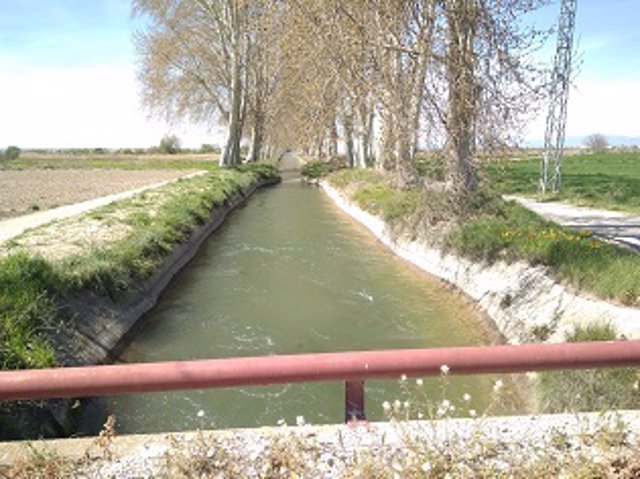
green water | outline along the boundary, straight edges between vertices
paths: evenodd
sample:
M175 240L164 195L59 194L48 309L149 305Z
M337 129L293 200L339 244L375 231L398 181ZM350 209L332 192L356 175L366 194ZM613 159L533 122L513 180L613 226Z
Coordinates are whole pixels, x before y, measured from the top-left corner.
M209 240L191 264L177 276L148 318L145 327L121 358L124 363L319 352L484 344L487 336L481 320L469 305L438 283L392 255L357 224L340 212L320 190L293 181L259 192L246 206L234 212ZM291 425L300 414L310 423L340 422L343 418L343 384L334 382L128 395L109 398L108 411L117 416L118 430L125 433L274 425L282 418ZM453 377L443 385L439 379L427 381L421 391L434 400L449 399L461 409L485 409L493 377ZM367 412L369 420L383 419L382 401L406 398L398 381L367 381ZM472 395L471 403L461 401L464 392Z

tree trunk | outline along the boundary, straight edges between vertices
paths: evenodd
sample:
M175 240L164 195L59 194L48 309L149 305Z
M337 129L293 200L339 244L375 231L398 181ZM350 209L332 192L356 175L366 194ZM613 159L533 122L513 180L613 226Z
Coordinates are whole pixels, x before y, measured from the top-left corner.
M372 157L372 153L373 149L372 145L373 135L373 115L364 100L358 109L358 144L357 167L366 168L368 162Z
M241 93L234 88L232 99L232 108L231 113L227 127L227 137L223 154L221 158L221 166L234 165L240 163L240 148L242 127L240 123L241 103ZM239 85L239 81L237 82L233 83Z
M380 134L377 143L376 161L375 164L378 170L390 172L394 170L396 162L395 155L396 154L395 147L396 143L395 139L396 135L393 116L391 114L385 106L381 106L380 111Z
M354 167L356 162L354 146L353 129L353 122L352 118L350 114L345 114L344 121L345 142L346 150L346 154L347 160L349 167Z
M241 39L239 29L236 25L234 36L233 63L231 93L231 104L230 115L227 130L227 138L223 154L221 157L221 166L235 165L240 163L240 147L242 131L243 101L243 92L241 62L241 47L240 43Z
M448 45L447 66L447 79L449 89L447 119L448 137L446 151L447 155L448 181L453 190L461 194L477 190L478 180L473 162L475 127L477 112L477 101L478 93L475 81L475 53L474 49L475 29L475 0L460 0L447 8Z
M338 135L337 126L334 118L329 125L329 136L328 155L330 159L336 158L338 154Z

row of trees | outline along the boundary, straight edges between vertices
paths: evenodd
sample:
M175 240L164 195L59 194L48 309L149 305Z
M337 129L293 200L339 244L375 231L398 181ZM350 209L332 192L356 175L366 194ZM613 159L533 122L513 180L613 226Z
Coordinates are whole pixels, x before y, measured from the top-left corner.
M481 154L508 143L524 113L532 112L543 91L543 69L533 62L533 52L543 42L546 32L532 27L526 15L541 6L546 0L414 0L134 0L134 11L148 18L148 28L135 37L140 62L139 75L148 107L171 118L180 117L195 121L227 123L227 136L221 160L226 165L239 163L242 138L250 140L249 161L255 161L288 148L298 148L320 157L334 157L343 143L349 163L354 166L372 165L394 173L400 187L415 184L414 157L420 142L429 142L445 151L449 185L458 192L474 190L478 183L473 161Z

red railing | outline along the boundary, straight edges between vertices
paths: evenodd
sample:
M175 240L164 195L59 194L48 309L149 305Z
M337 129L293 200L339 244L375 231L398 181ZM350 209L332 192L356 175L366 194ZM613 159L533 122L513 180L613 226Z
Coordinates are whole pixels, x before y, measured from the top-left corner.
M640 366L640 340L559 344L538 344L427 349L351 352L274 356L78 367L0 372L0 400L33 399L94 396L141 392L320 381L346 380L345 419L364 419L364 380L374 378L398 378L402 375L411 376L428 376L441 375L441 366L446 365L449 374L512 373L556 369L578 369L598 367Z

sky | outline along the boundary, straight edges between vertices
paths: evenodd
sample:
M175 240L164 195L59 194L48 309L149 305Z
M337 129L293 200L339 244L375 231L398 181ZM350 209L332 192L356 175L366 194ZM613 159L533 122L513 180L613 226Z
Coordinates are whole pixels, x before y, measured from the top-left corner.
M136 77L136 56L132 41L133 32L141 26L141 20L131 17L129 0L0 0L0 148L15 144L23 148L92 148L147 147L158 144L163 134L174 133L180 137L184 146L197 147L204 143L220 144L222 137L221 127L214 125L169 124L150 115L141 105ZM574 142L592 133L602 133L610 137L640 138L640 27L640 0L578 0L576 37L581 64L570 94L567 137ZM525 132L525 138L530 144L540 143L544 134L544 115L531 122ZM552 23L560 8L556 1L537 15L541 23Z

